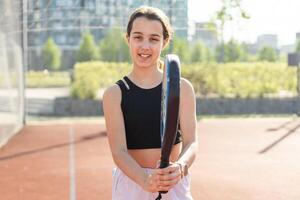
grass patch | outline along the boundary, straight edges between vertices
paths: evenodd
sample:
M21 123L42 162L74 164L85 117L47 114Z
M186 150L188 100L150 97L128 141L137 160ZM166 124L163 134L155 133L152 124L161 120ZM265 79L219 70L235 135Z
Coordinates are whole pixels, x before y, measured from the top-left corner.
M30 71L26 73L26 87L29 88L40 88L59 87L66 87L70 86L71 82L71 80L69 72L63 71L58 72L40 71Z

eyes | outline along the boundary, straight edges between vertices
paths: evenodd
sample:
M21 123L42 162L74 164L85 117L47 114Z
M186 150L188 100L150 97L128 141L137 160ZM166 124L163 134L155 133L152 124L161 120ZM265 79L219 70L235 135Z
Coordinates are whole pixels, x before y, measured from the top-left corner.
M140 35L135 35L137 36L133 36L133 39L136 41L143 41L144 39L144 37ZM149 39L149 41L155 43L155 42L159 42L161 40L157 37L152 37L152 35Z

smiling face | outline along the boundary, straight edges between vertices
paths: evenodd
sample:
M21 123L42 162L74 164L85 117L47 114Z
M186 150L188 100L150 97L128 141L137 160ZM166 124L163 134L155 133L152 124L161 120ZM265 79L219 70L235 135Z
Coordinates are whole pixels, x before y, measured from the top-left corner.
M135 67L150 67L157 66L160 55L162 50L166 43L163 37L163 27L160 21L147 19L146 17L137 17L133 22L131 31L129 37L127 34L127 39L129 44L131 56Z

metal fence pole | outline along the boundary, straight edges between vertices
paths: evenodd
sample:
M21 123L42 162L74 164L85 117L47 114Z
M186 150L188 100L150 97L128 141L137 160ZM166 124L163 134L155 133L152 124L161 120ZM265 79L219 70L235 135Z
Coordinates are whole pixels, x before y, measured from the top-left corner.
M27 107L26 94L26 74L28 66L28 46L27 23L27 12L28 14L27 0L19 0L22 1L22 13L21 17L22 41L22 55L23 55L22 59L23 63L22 72L22 81L21 79L22 85L22 95L21 95L23 99L23 124L26 124Z

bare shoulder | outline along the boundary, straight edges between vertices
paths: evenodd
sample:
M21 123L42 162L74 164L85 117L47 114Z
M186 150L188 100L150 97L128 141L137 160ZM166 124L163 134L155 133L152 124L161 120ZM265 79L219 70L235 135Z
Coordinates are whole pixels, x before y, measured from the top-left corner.
M192 95L190 94L194 95L194 90L193 86L190 81L184 78L181 78L181 90L182 94L188 94Z
M121 101L121 91L120 87L116 84L113 85L107 88L104 92L102 97L103 101L103 102L108 103L116 103Z

